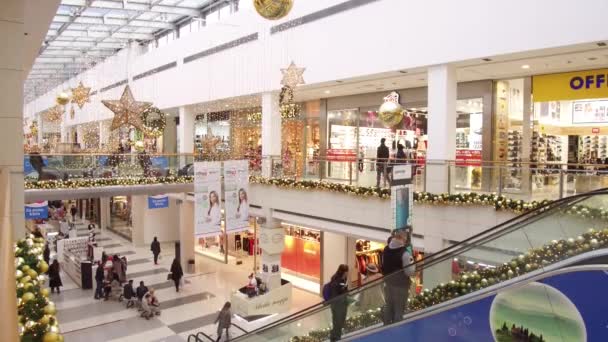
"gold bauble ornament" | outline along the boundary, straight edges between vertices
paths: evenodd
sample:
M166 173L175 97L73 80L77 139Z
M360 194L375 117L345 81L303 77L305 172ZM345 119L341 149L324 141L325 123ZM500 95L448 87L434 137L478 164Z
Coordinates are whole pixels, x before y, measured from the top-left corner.
M293 6L293 0L254 0L254 6L259 15L266 19L273 20L277 20L282 18L289 14Z
M25 265L20 269L25 273L27 273L30 269L29 265Z
M29 283L31 281L31 277L29 276L24 276L24 277L20 279L20 283L23 284Z
M45 273L47 272L49 267L47 263L44 261L40 261L38 264L38 268L41 273Z
M24 273L20 270L16 270L15 274L15 278L18 279L19 279L24 276Z
M25 304L27 302L34 299L35 298L34 294L30 292L27 292L23 294L22 299Z
M385 98L385 102L380 106L378 114L378 118L388 126L392 127L398 124L402 121L403 117L403 109L401 105L397 101L391 100L386 100Z
M30 320L25 323L25 327L26 329L30 329L34 327L36 324L36 322Z
M59 340L59 336L57 333L51 332L46 332L43 338L43 342L58 342Z
M38 274L35 270L31 269L27 272L28 274L32 279L37 278Z
M44 307L44 313L50 315L54 315L56 313L56 309L54 305L55 304L49 304Z
M43 317L37 322L43 325L48 325L50 322L50 316L48 315L43 315Z
M44 288L40 290L40 294L45 297L48 297L50 293L49 294L49 290L48 288Z
M56 98L56 103L59 105L65 105L70 102L70 98L68 94L64 92L62 92L58 94Z

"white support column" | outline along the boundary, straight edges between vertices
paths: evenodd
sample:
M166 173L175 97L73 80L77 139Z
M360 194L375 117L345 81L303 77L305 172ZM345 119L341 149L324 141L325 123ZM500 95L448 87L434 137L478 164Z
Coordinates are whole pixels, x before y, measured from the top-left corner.
M427 151L426 178L426 189L428 192L437 193L447 192L449 187L449 168L446 161L455 160L456 154L456 106L457 90L456 71L454 66L445 64L443 65L433 66L428 69L428 134L429 146Z
M179 124L177 128L178 142L179 142L178 151L179 153L190 154L194 153L194 125L195 117L194 113L190 112L186 107L182 106L183 107L179 107ZM187 158L181 158L180 162L180 166L184 167L187 163Z
M144 246L148 243L151 243L151 241L146 241L145 232L146 227L145 220L147 205L147 196L143 195L139 195L131 197L131 209L132 231L132 243L136 246Z
M106 197L102 197L101 199L100 197L100 230L104 230L111 226L111 219L110 202L110 198Z
M279 95L274 92L262 93L262 97L262 173L263 177L271 177L273 163L276 164L281 162L281 118L279 100Z
M269 289L272 290L279 288L281 285L281 275L282 271L281 260L281 255L284 249L285 231L278 220L272 218L272 210L266 210L266 222L260 226L259 233L260 248L262 249L262 259L260 273L259 273L263 281L267 284Z
M188 273L188 260L195 260L195 244L194 221L194 202L184 200L177 200L179 215L179 229L180 251L180 262L185 273Z

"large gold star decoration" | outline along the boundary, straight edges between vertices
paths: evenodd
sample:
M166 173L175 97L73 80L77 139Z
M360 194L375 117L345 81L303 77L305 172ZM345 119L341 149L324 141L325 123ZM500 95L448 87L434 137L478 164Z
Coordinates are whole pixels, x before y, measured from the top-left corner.
M71 102L74 103L78 104L79 108L82 109L85 103L90 102L90 94L91 88L89 87L84 87L84 86L81 81L78 86L75 88L71 88L72 94L72 98Z
M130 125L138 129L143 131L143 124L141 118L141 114L150 107L152 106L152 103L135 101L132 94L129 86L127 85L124 90L120 100L105 100L101 102L115 114L112 122L110 130L113 131L127 125Z
M289 67L285 69L281 69L282 75L283 73L283 78L281 82L281 85L289 87L293 89L300 84L306 84L303 78L303 74L307 68L298 68L292 60Z
M58 122L62 121L63 116L65 108L61 105L56 105L46 110L42 113L43 115L44 120L48 122Z

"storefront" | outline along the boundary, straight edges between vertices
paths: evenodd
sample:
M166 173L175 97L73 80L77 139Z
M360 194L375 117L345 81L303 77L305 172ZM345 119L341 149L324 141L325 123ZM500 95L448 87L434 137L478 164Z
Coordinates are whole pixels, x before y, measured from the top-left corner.
M107 228L113 232L126 239L132 242L133 228L131 211L132 209L132 205L131 196L115 196L110 198L110 214L111 224Z
M364 159L374 160L381 139L384 137L393 157L396 153L397 146L402 145L407 158L423 167L426 156L426 151L432 142L428 140L427 88L415 88L413 89L397 90L394 94L403 109L401 113L391 118L381 117L379 109L390 92L375 93L349 96L327 99L327 113L326 122L327 132L324 153L328 161L326 169L320 172L321 176L333 179L353 181L365 185L375 185L376 179L375 162L359 162ZM456 151L457 164L454 187L466 190L480 190L482 186L481 177L481 160L492 160L492 111L493 81L479 81L458 84ZM422 172L422 168L417 168L417 172Z
M254 269L254 264L259 265L261 251L257 245L257 223L255 218L250 218L250 224L248 229L242 231L231 233L227 235L224 234L224 221L222 221L222 232L220 235L204 238L196 238L195 251L199 254L221 262L227 262L231 264L244 265L248 266L248 269Z
M321 276L321 232L317 230L289 224L283 223L285 230L285 246L281 257L282 277L286 280L290 281L294 286L313 292L318 293L320 288Z
M262 132L261 125L262 117L261 108L255 107L233 111L215 112L197 115L195 123L195 154L205 156L209 148L216 151L218 155L229 156L234 159L249 159L252 171L260 171L262 154L261 139ZM319 140L318 127L318 118L315 125L314 114L318 115L318 109L315 113L315 107L294 105L297 110L285 111L282 115L282 172L286 175L299 175L303 174L305 155L317 153ZM312 119L306 116L309 111L313 115ZM317 152L315 152L315 143L317 147Z

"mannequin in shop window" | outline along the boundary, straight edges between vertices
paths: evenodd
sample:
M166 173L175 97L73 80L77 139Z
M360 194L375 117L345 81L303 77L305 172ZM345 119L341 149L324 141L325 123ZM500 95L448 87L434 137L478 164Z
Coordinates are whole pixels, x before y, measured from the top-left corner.
M248 197L247 192L242 187L238 192L239 204L237 208L236 217L237 220L241 221L248 222L249 218L248 209L249 211Z
M221 222L221 212L218 193L215 191L211 191L209 194L209 208L207 213L207 217L205 219L206 222L211 224L214 228L219 229Z

